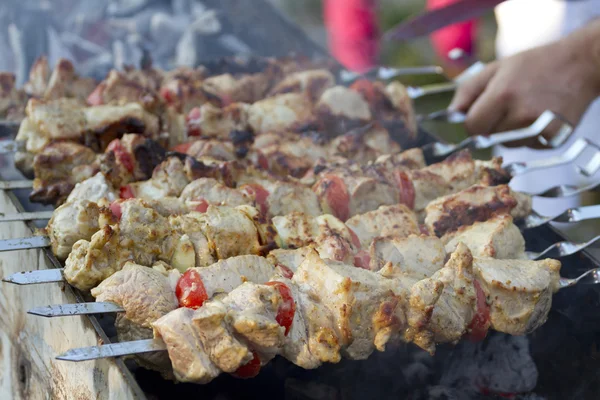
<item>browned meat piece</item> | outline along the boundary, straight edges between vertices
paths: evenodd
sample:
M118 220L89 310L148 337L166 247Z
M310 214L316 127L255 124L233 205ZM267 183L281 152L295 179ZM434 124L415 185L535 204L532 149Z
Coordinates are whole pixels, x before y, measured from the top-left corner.
M100 169L96 161L97 156L91 149L73 142L63 141L51 143L34 157L33 165L35 176L32 193L30 195L30 200L46 204L59 204L63 202L77 183L94 176Z
M29 81L24 84L24 89L27 94L32 97L43 98L48 84L50 73L50 69L47 58L46 56L40 56L34 63L29 72Z
M368 248L372 241L377 237L395 237L399 238L406 237L412 234L419 234L419 225L415 213L404 205L399 204L390 206L381 206L376 210L357 215L347 220L346 225L355 233L359 240L362 248Z
M355 91L342 86L335 86L324 91L315 106L315 115L320 125L324 127L326 134L333 137L347 132L354 128L363 126L372 119L372 115L368 104L359 93Z
M234 207L241 205L254 205L254 198L243 191L225 186L216 180L209 178L201 178L191 182L185 187L181 193L180 198L185 201L204 201L208 204L217 205L225 205Z
M152 175L152 179L146 181L134 182L129 185L136 197L144 199L159 199L168 196L178 197L190 181L185 172L183 163L176 157L170 157L155 167Z
M543 324L546 320L551 307L553 293L557 292L561 263L556 260L548 259L540 261L520 260L497 260L489 258L476 258L474 264L473 270L487 298L493 300L490 309L491 328L513 335L523 335L528 334Z
M442 240L446 245L446 251L451 252L460 241L467 246L475 257L489 257L499 259L521 259L525 258L525 241L518 227L513 224L513 218L509 215L497 215L486 221L477 222L472 225L460 227L457 231L449 233L443 236Z
M206 75L202 68L194 69L187 67L180 67L172 71L166 73L161 85L160 93L165 102L172 107L179 113L188 114L193 107L199 107L207 101L206 95L202 92L202 81Z
M248 120L249 105L242 103L234 103L223 108L216 107L210 103L205 103L199 108L195 108L190 111L187 118L187 136L201 136L211 138L217 138L222 140L226 140L230 139L230 133L234 131L246 131L249 129Z
M385 344L398 334L405 322L404 316L398 299L391 290L386 289L385 279L368 271L331 260L322 260L315 252L311 252L300 266L294 275L293 281L301 285L305 285L310 287L316 301L324 304L332 314L335 322L337 336L345 354L352 359L366 359L376 347L381 351L385 348Z
M406 169L412 170L421 169L426 167L423 151L419 148L413 148L397 153L385 154L377 158L374 163L376 165L380 165L386 168L391 169L398 167L406 167Z
M263 98L271 84L270 78L268 73L245 74L238 76L233 76L228 73L207 78L202 82L201 87L204 94L210 101L214 101L218 107L223 107L235 102L249 103L253 103Z
M349 159L356 163L365 164L384 154L395 154L401 151L400 147L390 136L387 130L379 126L375 126L369 129L363 129L359 128L355 130L337 137L332 140L330 147L333 154Z
M107 104L120 105L130 103L138 103L145 109L155 114L160 114L164 107L164 103L158 94L158 89L153 79L138 79L145 76L144 74L134 77L128 76L129 74L119 72L115 70L111 70L106 79L98 85L88 100L93 105Z
M318 69L316 70L311 70L296 72L285 77L270 90L269 95L274 96L280 94L295 92L296 93L306 93L313 102L319 99L323 91L335 85L335 78L331 72L325 69Z
M312 112L312 103L309 97L303 94L297 93L287 93L257 101L248 108L248 121L252 129L256 135L272 132L298 131L302 131L309 127L314 126L315 121Z
M418 132L417 127L416 116L412 100L409 96L404 85L397 81L394 81L387 85L385 89L387 96L396 110L399 112L401 119L405 128L404 132L407 133L411 141L416 140Z
M15 85L15 78L14 74L0 72L0 118L18 121L20 121L25 115L26 94L22 91L17 89Z
M217 160L232 161L237 159L236 150L232 142L209 139L201 139L191 142L190 147L186 150L186 154L198 159L205 158L211 158Z
M119 340L127 341L153 338L152 324L163 316L178 308L178 301L167 277L162 273L160 268L150 268L127 261L122 270L109 277L92 290L92 295L99 301L104 301L116 303L125 309L125 313L118 313L115 323ZM163 352L156 352L135 357L144 366L161 371L167 376L172 376L171 365L168 355Z
M304 176L308 170L312 168L320 159L330 159L331 152L320 139L306 135L300 135L290 132L282 132L280 133L269 133L256 136L253 145L254 153L257 159L253 160L254 164L262 167L277 175L282 176L290 175L297 178Z
M439 236L455 231L461 227L471 225L475 222L489 220L493 215L509 214L516 218L521 218L527 215L531 210L531 198L522 194L514 192L506 185L492 187L475 185L458 193L439 198L427 205L425 222L429 231Z

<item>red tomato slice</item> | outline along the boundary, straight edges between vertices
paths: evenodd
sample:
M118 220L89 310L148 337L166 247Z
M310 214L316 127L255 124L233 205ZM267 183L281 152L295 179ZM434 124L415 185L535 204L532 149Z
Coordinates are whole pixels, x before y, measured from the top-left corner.
M180 144L179 144L173 147L172 150L183 154L187 154L188 151L194 142L188 142Z
M176 296L179 302L179 306L195 309L201 307L204 301L208 300L208 296L200 275L198 272L193 269L189 269L181 276L176 286Z
M269 169L269 165L268 160L264 154L262 152L258 151L258 158L257 162L259 167L264 170L268 170Z
M239 367L233 374L235 376L243 379L256 377L260 371L261 367L261 363L260 359L258 355L255 351L252 351L253 358L249 362L244 365Z
M405 172L401 171L397 173L396 178L399 191L399 202L405 205L411 209L414 209L415 195L415 190L412 181Z
M92 106L101 105L103 104L103 92L105 88L105 84L104 83L100 83L87 98L87 103Z
M166 87L161 87L160 92L161 97L164 99L166 103L170 105L174 103L176 100L177 95L170 89Z
M135 198L135 194L133 190L130 185L120 186L120 198L123 199L128 199Z
M285 327L285 335L289 335L288 334L292 324L295 313L296 307L294 300L292 296L291 291L287 285L281 282L275 281L267 282L266 285L273 286L277 288L282 298L283 302L279 307L277 312L276 319L279 325Z
M359 239L358 237L352 229L348 228L351 237L352 243L357 249L359 249L361 248L361 244Z
M332 214L341 220L346 221L350 216L350 211L349 206L350 199L345 182L340 177L333 175L327 175L322 178L320 185L325 186L325 199L331 210Z
M201 136L202 133L199 125L201 116L201 112L199 108L195 107L189 112L186 118L186 122L187 132L188 136Z
M114 153L117 160L122 165L131 173L134 171L134 163L133 158L127 151L124 147L119 139L113 139L106 148L106 152L112 151Z
M109 207L113 215L119 220L121 219L122 214L122 210L121 203L118 201L113 201L110 205Z
M194 206L194 211L196 211L204 213L207 211L209 204L206 200L202 199L199 199L195 201L198 201L199 203L198 204Z
M251 195L254 195L256 203L260 210L263 215L267 215L268 211L268 204L267 199L270 193L259 184L248 184L240 186L240 189L246 192Z
M288 267L282 264L278 263L275 266L279 268L282 274L285 278L290 279L292 278L294 274L292 270Z
M369 270L370 268L370 256L368 252L364 250L360 250L354 257L354 264L356 267Z
M490 308L486 301L486 296L479 282L475 279L474 284L476 293L477 307L476 312L471 322L468 327L467 337L470 341L475 342L482 341L486 336L491 323L490 320Z

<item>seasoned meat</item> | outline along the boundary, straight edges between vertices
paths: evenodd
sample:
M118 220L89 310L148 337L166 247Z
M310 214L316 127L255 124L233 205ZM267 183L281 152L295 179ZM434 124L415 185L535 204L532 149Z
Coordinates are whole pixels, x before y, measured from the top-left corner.
M469 250L466 246L459 244L444 267L431 276L431 281L437 281L443 284L444 288L434 308L429 327L434 334L434 341L444 343L457 343L465 333L475 314L476 308L476 291L474 286L473 265L473 258Z
M497 215L486 221L476 222L473 225L460 227L457 231L445 235L442 239L448 252L453 251L457 244L461 242L467 246L475 257L489 257L499 259L521 259L525 258L525 241L520 231L513 223L512 217L508 215Z
M430 277L444 266L446 255L442 242L437 237L411 235L403 238L377 238L370 246L371 270L378 270L381 275L390 278L405 277L411 279L413 283L419 280Z
M208 239L203 231L202 220L202 216L198 213L189 213L181 215L169 217L169 223L173 229L180 237L176 243L170 263L177 269L183 272L192 267L205 267L213 264L216 260L216 256L214 247L210 246Z
M332 214L344 221L352 216L374 210L383 205L393 205L399 202L398 192L395 188L379 179L366 176L361 176L350 170L339 168L330 171L324 172L313 188L319 199L323 211Z
M361 247L366 248L370 245L374 238L381 236L389 236L401 238L406 237L412 234L419 234L419 226L415 213L405 206L401 204L390 206L381 206L376 210L357 215L351 218L346 221L346 226L354 232L360 241Z
M209 242L209 245L214 249L219 260L238 255L249 254L258 254L260 249L257 230L252 221L246 214L235 208L225 206L221 207L209 206L205 213L201 215L201 220L202 228Z
M185 153L195 158L202 158L206 157L218 160L229 161L237 159L234 147L232 143L218 140L210 139L206 140L203 139L194 141Z
M403 166L410 170L420 169L425 168L426 165L423 152L420 148L413 148L398 153L386 154L380 156L375 160L374 164L383 166L392 170L395 167Z
M209 204L218 205L225 205L233 207L241 205L252 205L254 201L253 197L241 190L230 188L216 180L211 178L201 178L191 182L185 187L181 193L180 198L185 201L204 201Z
M248 114L248 121L255 134L259 134L271 132L296 131L301 130L305 127L313 124L312 105L310 100L307 95L296 93L287 93L257 101L249 107Z
M46 231L51 241L52 250L59 260L65 260L71 251L74 244L81 239L90 240L93 234L99 230L99 221L100 213L105 211L100 209L96 203L86 200L78 200L61 205L55 210L47 226Z
M215 101L218 106L225 106L234 102L253 103L263 98L271 83L267 73L246 74L235 77L227 73L206 78L202 83L201 88L205 96L209 99Z
M179 196L184 189L189 184L189 180L185 172L183 163L176 157L169 157L155 168L152 175L152 179L145 181L132 183L129 185L136 197L147 199L158 199L167 196Z
M4 72L0 72L0 118L16 121L20 121L24 116L26 100L26 95L22 90L18 90L15 83L16 79L14 74Z
M125 309L125 313L119 313L115 323L119 340L127 341L153 338L152 326L154 322L177 308L178 302L167 278L158 270L129 262L127 262L121 270L109 277L91 291L96 300L116 303ZM147 367L163 372L168 376L171 372L171 365L168 355L163 352L157 352L136 356L137 361Z
M400 147L390 136L387 130L379 126L375 126L368 129L358 128L333 139L330 145L333 154L342 157L352 160L357 163L365 164L384 154L397 153L401 151Z
M268 254L267 259L275 265L279 264L284 266L291 270L294 273L302 263L306 257L309 252L312 251L310 247L301 247L297 249L277 249L273 250Z
M227 322L228 312L227 306L219 300L213 300L204 303L202 307L195 312L192 318L193 323L203 346L211 361L220 369L225 372L232 373L236 371L239 367L250 361L253 357L251 352L246 345L239 340L234 334L233 329Z
M223 140L229 139L230 132L235 131L245 131L249 129L248 121L249 115L250 105L243 103L234 103L222 108L217 107L209 103L205 103L199 108L194 108L188 113L187 136L197 136L202 135L203 137L216 138Z
M313 216L320 215L321 211L317 197L311 189L297 182L291 181L286 182L255 178L241 180L240 191L248 193L251 196L255 197L258 205L271 216L275 216L286 215L293 212L301 212L305 214ZM266 199L262 199L260 193L266 194ZM243 182L250 182L244 185Z
M221 371L210 359L205 350L200 339L199 332L192 326L192 321L195 311L189 308L180 308L165 315L153 323L154 333L155 337L162 339L166 345L176 379L181 382L189 382L203 384L208 383L219 375Z
M324 127L328 136L336 136L344 133L355 127L362 126L372 119L372 115L368 104L360 94L355 91L342 86L335 86L324 91L315 106L315 114L318 120Z
M315 217L301 213L294 212L283 216L277 216L272 219L272 223L278 235L277 240L280 248L300 248L318 242L324 238L331 236L343 238L347 243L352 243L352 234L346 225L338 219L330 215L325 214Z
M338 336L344 352L350 359L366 359L376 347L374 343L378 343L378 349L382 351L387 340L391 338L391 334L399 331L404 323L404 317L399 306L399 301L392 291L386 288L382 278L365 270L330 260L322 260L315 252L311 252L295 273L293 279L297 284L309 286L317 300L323 302L333 315Z
M34 182L34 189L38 189L49 184L54 182L65 181L74 184L82 181L93 176L98 170L98 165L93 165L96 160L96 154L90 149L77 143L68 141L54 142L45 147L42 151L35 155L33 163L34 173L36 178Z
M93 235L90 241L80 240L75 243L71 252L65 263L65 277L69 283L81 290L88 290L96 286L105 279L121 269L126 261L134 261L143 265L151 265L159 259L169 261L174 249L173 241L176 239L172 233L172 229L167 219L161 216L142 201L137 199L132 199L121 203L122 216L119 225L106 225Z
M316 69L297 72L287 76L273 87L268 94L272 96L287 93L306 93L312 101L316 101L326 89L332 87L335 83L335 78L331 72L325 69Z
M76 184L75 186L68 196L67 202L82 200L87 200L95 202L99 202L101 199L105 199L111 202L120 197L110 182L108 182L105 175L99 172L94 176Z
M399 111L405 126L410 136L414 140L417 136L417 129L416 116L412 101L404 85L397 81L394 81L386 86L385 90L388 97L395 109Z
M479 221L484 221L495 215L510 214L516 218L523 217L530 212L531 198L525 195L514 192L506 185L492 187L475 185L458 193L439 198L427 205L425 222L429 230L439 236L455 231L462 226L467 226Z
M24 85L24 89L27 94L32 97L41 98L44 96L50 75L50 69L47 58L46 56L41 56L36 59L29 72L29 80Z
M160 92L164 100L179 113L187 114L192 108L201 106L207 101L206 96L201 92L202 84L202 80L205 75L204 69L200 68L193 69L188 67L180 67L168 72L167 72L161 84Z
M491 327L496 330L513 335L524 335L532 332L546 321L551 306L553 293L558 289L559 274L561 265L559 261L548 259L540 261L518 260L497 260L489 258L476 258L474 262L474 272L482 287L488 299L492 300L490 308Z
M127 262L122 269L106 279L96 287L91 290L91 294L99 301L104 301L116 303L125 309L124 317L130 322L151 330L153 322L178 307L178 301L167 277L157 270L131 262ZM149 337L153 337L151 331Z

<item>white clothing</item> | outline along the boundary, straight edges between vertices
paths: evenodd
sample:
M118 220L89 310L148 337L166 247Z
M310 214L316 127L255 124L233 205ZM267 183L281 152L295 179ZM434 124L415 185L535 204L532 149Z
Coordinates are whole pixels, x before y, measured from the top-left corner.
M600 16L600 0L563 1L555 0L510 0L498 5L495 10L498 27L496 42L497 57L502 58L535 47L555 41L584 25L591 20ZM493 150L495 155L502 155L506 162L535 160L563 153L576 138L585 137L600 145L600 99L597 99L589 108L569 141L558 150L534 150L526 148L511 148L499 147ZM568 183L582 184L587 182L600 181L600 173L589 179L584 179L577 173L574 165L568 165L529 173L513 179L510 187L527 192L537 192L559 184ZM558 200L534 199L534 210L543 215L556 215L568 208L579 205L579 197ZM586 160L584 153L581 160Z

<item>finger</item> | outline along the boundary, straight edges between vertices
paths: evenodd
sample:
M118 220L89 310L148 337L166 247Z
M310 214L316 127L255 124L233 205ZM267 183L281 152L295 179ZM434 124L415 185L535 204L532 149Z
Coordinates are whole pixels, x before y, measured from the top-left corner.
M488 83L497 71L497 63L495 62L490 64L482 71L470 79L458 86L458 87L448 109L453 110L466 112L470 108L475 101L485 89Z
M469 110L465 122L465 128L469 135L487 135L498 131L496 128L506 116L508 112L507 102L499 101L499 97L498 90L490 84L476 100Z

